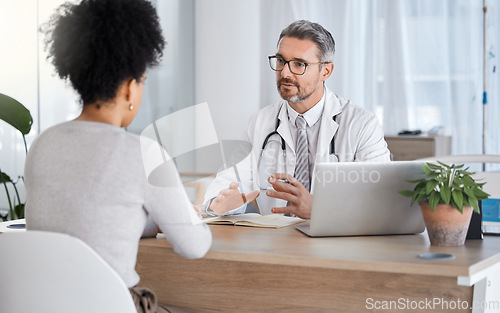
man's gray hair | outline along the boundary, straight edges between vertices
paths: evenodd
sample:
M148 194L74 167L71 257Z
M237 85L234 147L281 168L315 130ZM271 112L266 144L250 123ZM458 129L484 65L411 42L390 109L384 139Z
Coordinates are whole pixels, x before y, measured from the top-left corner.
M294 22L284 29L281 33L278 42L278 47L283 37L289 37L296 38L302 40L309 40L313 42L318 46L320 53L319 58L321 62L333 62L333 59L335 51L335 42L330 32L324 28L320 25L306 20L299 20Z

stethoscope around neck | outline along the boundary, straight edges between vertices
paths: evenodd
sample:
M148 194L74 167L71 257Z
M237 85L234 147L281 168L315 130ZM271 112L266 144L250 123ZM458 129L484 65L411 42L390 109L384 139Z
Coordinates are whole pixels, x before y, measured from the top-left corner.
M285 141L278 131L278 127L279 127L281 122L279 118L279 113L283 107L283 104L278 112L276 123L275 130L271 132L265 137L261 150L258 164L257 168L260 172L260 167L264 151L270 140L271 136L278 135L280 138L280 143L283 159L285 165L284 172L287 173L286 168L286 160L287 158L286 145ZM330 155L335 154L335 138L336 132L330 142L329 153ZM260 189L264 190L268 188L261 187L261 184L259 180L258 184ZM331 118L336 122L337 114ZM272 173L267 173L270 174ZM260 176L259 179L260 181Z

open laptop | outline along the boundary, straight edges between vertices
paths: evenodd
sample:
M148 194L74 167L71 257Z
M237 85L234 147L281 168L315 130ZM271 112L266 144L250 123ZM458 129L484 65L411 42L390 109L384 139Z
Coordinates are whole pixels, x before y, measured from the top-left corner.
M412 161L401 161L386 163L364 163L356 162L334 163L317 163L314 178L312 211L309 225L300 225L295 228L312 237L334 236L392 235L397 234L411 234L423 232L425 227L418 203L410 206L411 199L398 194L398 190L412 190L414 185L406 181L422 178L423 174L422 162Z

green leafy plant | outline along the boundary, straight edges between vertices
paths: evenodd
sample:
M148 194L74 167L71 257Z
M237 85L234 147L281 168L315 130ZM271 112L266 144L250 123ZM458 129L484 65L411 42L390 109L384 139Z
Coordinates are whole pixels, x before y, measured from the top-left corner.
M21 133L23 139L26 155L27 153L27 146L25 136L30 132L33 120L29 110L16 100L3 94L0 94L0 119L6 122L15 128ZM11 219L24 218L24 203L21 201L16 184L23 178L20 175L16 181L14 181L5 173L0 170L0 183L4 186L9 206L9 214ZM9 191L8 184L12 185L14 189L16 197L11 197ZM3 220L7 220L7 216L0 216Z
M11 219L24 218L24 208L25 204L21 201L19 193L16 185L21 178L19 176L17 181L13 181L9 176L0 170L0 183L4 186L7 197L7 201L9 205L9 212ZM12 185L14 189L16 197L11 198L8 187L8 183ZM7 220L7 216L0 216L4 221ZM17 204L16 202L17 199Z
M438 161L438 164L428 163L423 164L423 168L425 175L423 178L415 180L409 180L410 183L417 183L413 190L405 190L399 191L400 194L411 198L411 203L428 201L433 212L438 204L446 204L455 207L459 212L463 213L463 206L472 206L475 211L479 213L478 201L489 198L489 194L483 191L482 186L486 183L478 183L470 176L475 173L468 171L469 167L464 169L464 164L456 165L448 165Z

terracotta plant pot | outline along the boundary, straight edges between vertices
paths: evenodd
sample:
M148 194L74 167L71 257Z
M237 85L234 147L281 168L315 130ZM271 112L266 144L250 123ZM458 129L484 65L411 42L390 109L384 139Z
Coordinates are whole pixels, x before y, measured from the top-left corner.
M473 211L473 207L463 207L463 213L460 213L455 207L444 204L438 204L433 213L428 202L419 202L431 244L437 246L460 246L464 244Z

